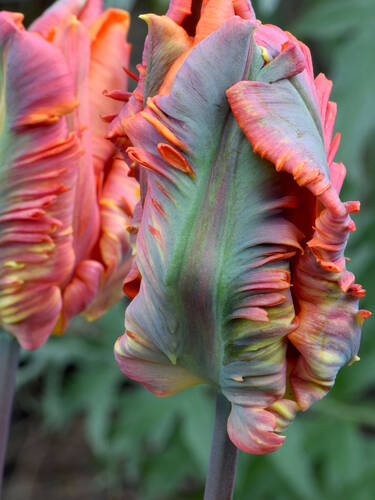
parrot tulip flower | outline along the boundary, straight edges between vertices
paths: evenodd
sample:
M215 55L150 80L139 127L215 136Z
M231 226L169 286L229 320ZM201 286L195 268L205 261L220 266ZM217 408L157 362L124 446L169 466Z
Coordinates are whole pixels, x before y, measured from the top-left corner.
M120 298L123 278L129 270L132 253L127 229L130 225L139 190L135 179L127 177L128 167L117 158L114 146L104 138L107 125L99 115L118 112L122 102L110 101L102 92L108 89L126 87L126 76L120 65L128 65L129 47L126 42L129 19L128 13L115 9L103 10L101 0L60 0L49 9L26 30L22 27L22 15L5 12L0 13L0 39L2 59L1 110L0 258L1 264L0 325L15 336L24 348L33 349L43 344L51 333L61 333L73 315L81 313L90 319L95 319Z
M359 210L359 202L341 202L339 192L346 173L343 164L333 161L341 138L338 133L332 138L337 105L329 100L332 83L322 74L314 78L310 52L302 42L275 26L260 24L248 0L172 0L167 16L144 15L149 31L137 88L110 128L110 137L119 144L127 145L126 154L140 167L143 210L136 243L136 264L124 286L132 285L132 300L125 314L126 333L116 342L115 356L123 372L159 396L167 396L195 384L208 383L220 391L232 405L226 429L234 445L247 452L262 454L278 450L285 438L281 434L300 409L305 410L329 391L341 366L356 361L362 322L370 313L357 308L364 291L345 267L344 251L349 233L356 228L349 214ZM139 272L140 289L133 289Z

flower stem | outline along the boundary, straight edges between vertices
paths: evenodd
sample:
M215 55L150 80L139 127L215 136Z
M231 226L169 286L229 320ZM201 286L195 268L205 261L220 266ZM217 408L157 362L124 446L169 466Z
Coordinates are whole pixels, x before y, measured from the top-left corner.
M14 336L0 330L0 497L2 487L3 473L8 437L9 428L12 405L14 393L16 373L18 364L19 354L19 345Z
M238 450L229 439L227 432L227 420L230 412L231 406L230 402L220 393L218 393L216 403L216 408L214 428L212 438L210 459L205 489L204 500L231 500L233 496L233 492L237 462Z

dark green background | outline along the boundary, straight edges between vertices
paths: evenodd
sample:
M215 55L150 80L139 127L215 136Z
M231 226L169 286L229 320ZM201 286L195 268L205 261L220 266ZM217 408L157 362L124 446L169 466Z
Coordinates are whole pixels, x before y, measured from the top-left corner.
M208 389L196 388L166 399L159 399L124 377L113 360L112 347L123 328L124 303L117 306L98 322L91 325L77 318L63 337L50 339L44 347L35 352L22 354L6 472L4 500L117 500L166 500L201 499L209 452L214 400ZM360 305L373 310L375 292L375 191L375 0L260 0L254 3L259 18L289 30L309 45L312 51L316 73L323 71L334 81L333 100L337 101L339 110L336 129L342 132L342 144L336 158L346 163L348 173L343 192L344 200L362 200L362 212L354 217L358 230L352 236L346 254L351 260L349 267L369 292ZM375 324L371 319L365 324L360 352L361 362L342 370L331 393L307 412L298 416L287 432L288 438L280 451L267 456L240 455L235 500L373 500L375 496ZM106 3L131 9L133 21L130 37L134 47L133 66L139 59L145 28L136 15L150 11L165 12L166 1L137 2L113 0ZM28 23L50 2L33 0L27 1L0 2L1 9L24 11Z

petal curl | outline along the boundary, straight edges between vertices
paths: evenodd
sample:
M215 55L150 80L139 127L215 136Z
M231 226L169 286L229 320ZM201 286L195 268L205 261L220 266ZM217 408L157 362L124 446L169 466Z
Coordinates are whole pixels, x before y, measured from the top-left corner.
M345 210L335 190L330 181L323 140L303 99L293 84L288 80L281 80L272 84L260 82L240 82L226 92L233 112L239 124L252 146L254 151L273 163L278 171L285 171L292 175L299 186L304 186L312 192L314 196L318 196L322 203L338 214L344 214Z
M333 385L338 370L355 359L358 352L362 319L361 313L358 309L359 298L365 294L362 288L354 282L354 275L345 269L344 251L349 232L354 228L348 212L359 209L358 204L346 203L347 213L341 217L336 216L326 209L321 213L316 222L316 229L313 237L308 243L310 250L298 258L294 274L294 293L300 309L298 328L289 335L289 339L301 354L296 366L291 375L291 384L298 403L303 410L307 409L311 404L325 395Z
M301 354L290 376L290 382L298 405L304 410L327 393L332 386L339 368L357 358L361 322L367 313L358 312L358 298L365 293L360 286L354 283L354 276L346 270L344 252L349 233L356 227L348 214L359 210L359 202L342 202L338 196L345 176L345 166L334 161L340 138L339 133L332 138L337 105L329 100L332 83L321 74L314 80L309 50L302 43L298 44L305 57L306 70L274 83L240 82L226 92L234 115L253 147L254 151L273 163L278 171L285 171L292 175L298 186L307 188L316 199L309 197L312 211L311 230L307 229L307 239L305 252L297 257L293 270L293 297L297 305L299 326L287 336ZM274 78L268 67L278 62L284 34L277 28L266 27L257 31L258 41L267 44L272 60L259 74L267 70L266 76ZM303 192L293 188L293 192L302 200L305 196ZM293 40L289 35L285 35L288 39Z
M255 408L237 405L233 405L228 421L228 434L233 443L239 448L246 452L256 454L263 454L275 451L280 447L285 439L285 437L275 433L276 425L276 419L273 414L260 408Z

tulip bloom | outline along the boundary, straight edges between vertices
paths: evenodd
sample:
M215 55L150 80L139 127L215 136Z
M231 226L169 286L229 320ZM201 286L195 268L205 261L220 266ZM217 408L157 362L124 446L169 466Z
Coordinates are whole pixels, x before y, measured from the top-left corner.
M358 309L358 300L365 293L345 266L344 250L349 233L356 228L348 213L359 211L359 202L342 202L338 196L346 173L343 164L333 161L341 135L332 136L337 106L329 100L331 82L322 74L314 78L309 49L286 31L257 21L250 3L245 0L207 0L202 3L172 0L167 16L144 15L149 30L138 88L112 125L110 136L129 145L127 155L142 168L145 178L142 184L143 212L136 243L136 262L141 280L138 292L126 311L126 333L116 342L115 355L123 372L159 396L167 396L195 384L208 383L220 390L233 406L226 426L232 442L243 451L261 454L279 449L285 437L279 434L291 422L297 410L305 410L329 391L340 367L357 360L361 323L370 313ZM134 284L135 268L125 285Z
M26 30L22 27L22 15L5 12L0 13L0 39L2 58L1 112L0 257L0 326L16 336L23 347L33 349L43 344L52 332L61 333L73 315L82 313L90 319L95 319L120 298L122 281L130 266L131 250L128 231L138 194L137 181L127 177L128 167L116 158L114 146L104 138L107 126L99 115L118 112L121 102L111 101L103 95L103 90L126 86L126 76L121 67L128 64L129 46L125 43L129 20L127 13L112 8L103 13L101 0L60 0L49 9Z

